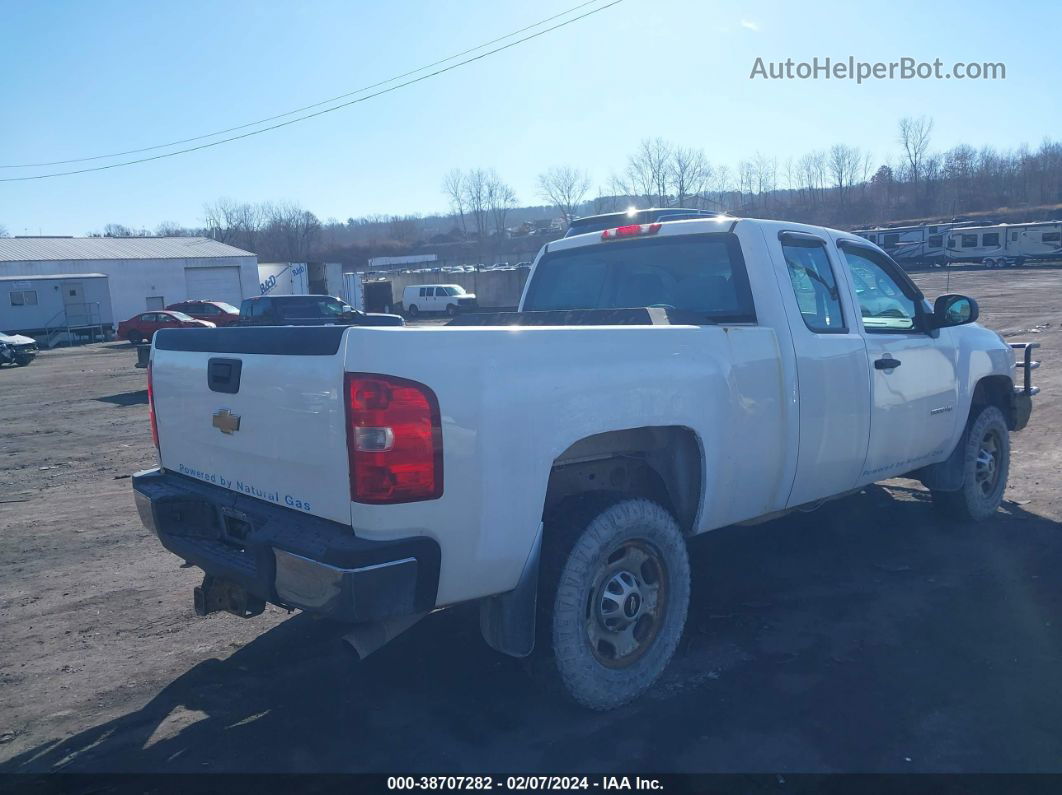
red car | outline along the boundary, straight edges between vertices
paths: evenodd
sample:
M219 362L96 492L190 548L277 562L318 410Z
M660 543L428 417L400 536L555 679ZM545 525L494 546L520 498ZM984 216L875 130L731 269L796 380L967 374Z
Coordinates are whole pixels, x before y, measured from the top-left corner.
M143 341L149 341L157 330L165 328L215 328L215 323L196 319L182 312L163 310L140 313L125 321L119 323L117 335L128 340L133 344L137 344Z
M239 320L239 309L232 305L221 301L199 300L188 300L166 306L167 310L182 312L196 319L212 322L218 327L222 327L236 324Z

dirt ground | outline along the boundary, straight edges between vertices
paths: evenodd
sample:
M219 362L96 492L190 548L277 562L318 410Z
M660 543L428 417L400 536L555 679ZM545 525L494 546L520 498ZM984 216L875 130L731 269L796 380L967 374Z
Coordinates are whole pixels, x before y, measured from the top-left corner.
M330 623L272 608L252 621L223 614L196 619L190 596L201 575L162 549L136 518L128 476L156 463L148 432L144 371L133 369L134 351L123 342L45 353L29 367L0 372L0 771L423 771L427 772L852 771L1062 771L1062 514L1060 432L1062 272L1051 268L921 274L915 278L932 297L949 288L979 298L983 322L1014 339L1035 339L1044 344L1036 380L1042 387L1029 429L1015 435L1010 487L998 518L977 526L938 525L923 488L909 481L891 481L807 515L706 534L691 545L696 582L686 637L667 675L643 700L610 714L591 714L536 690L517 661L495 654L479 639L476 612L465 608L434 614L367 660L358 663Z

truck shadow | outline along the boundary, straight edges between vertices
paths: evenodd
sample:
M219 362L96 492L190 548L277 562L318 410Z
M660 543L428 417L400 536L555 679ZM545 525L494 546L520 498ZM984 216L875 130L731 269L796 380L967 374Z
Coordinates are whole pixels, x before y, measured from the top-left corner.
M341 640L342 628L299 613L223 660L205 660L170 683L141 708L64 740L48 742L6 762L6 772L266 772L511 772L607 771L1056 770L1062 765L1062 690L1057 685L1062 646L1057 616L1062 600L1059 524L1008 502L994 521L975 526L945 524L935 517L922 490L890 485L826 506L819 511L752 527L724 528L696 540L691 547L695 581L687 632L669 671L649 695L607 715L586 712L536 688L518 661L491 652L479 638L476 610L464 607L433 615L366 660L357 662Z
M96 398L97 401L108 403L121 407L127 407L137 405L148 405L148 400L147 389L118 393L112 395Z

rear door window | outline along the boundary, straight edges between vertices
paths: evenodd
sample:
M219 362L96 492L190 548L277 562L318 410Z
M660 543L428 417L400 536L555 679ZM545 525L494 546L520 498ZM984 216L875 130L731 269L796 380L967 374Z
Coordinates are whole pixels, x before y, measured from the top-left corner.
M741 250L736 237L728 232L604 242L545 254L538 263L523 306L524 311L663 307L690 313L689 322L755 322L755 311Z
M817 333L841 332L846 330L836 281L824 241L818 239L785 236L782 240L782 249L801 316L808 329Z

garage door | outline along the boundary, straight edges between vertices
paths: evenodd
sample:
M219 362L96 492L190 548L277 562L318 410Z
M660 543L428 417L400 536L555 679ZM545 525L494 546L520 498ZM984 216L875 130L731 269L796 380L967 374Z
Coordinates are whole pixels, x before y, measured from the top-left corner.
M225 266L221 267L185 268L187 295L188 300L206 300L223 301L239 307L243 297L243 292L241 288L240 271L239 266Z

